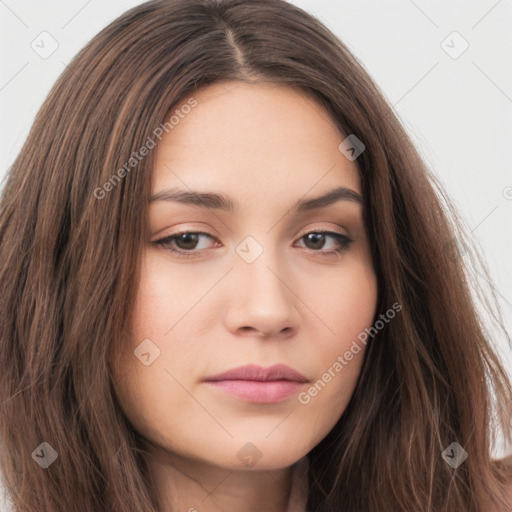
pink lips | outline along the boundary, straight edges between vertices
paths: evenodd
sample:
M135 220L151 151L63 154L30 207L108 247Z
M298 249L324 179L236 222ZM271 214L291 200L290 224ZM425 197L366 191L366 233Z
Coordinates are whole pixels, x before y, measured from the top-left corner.
M223 392L234 395L251 402L262 403L273 403L285 400L296 393L308 379L297 371L283 364L278 364L267 368L255 365L242 366L204 379L205 382Z

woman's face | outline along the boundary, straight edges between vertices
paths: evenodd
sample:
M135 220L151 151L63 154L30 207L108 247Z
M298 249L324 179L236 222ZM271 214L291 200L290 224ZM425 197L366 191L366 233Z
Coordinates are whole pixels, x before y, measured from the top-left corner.
M173 126L158 145L153 180L153 195L159 195L150 203L148 239L144 251L138 294L130 328L132 336L118 362L114 380L121 403L133 426L164 453L229 469L279 469L293 464L322 440L340 418L354 390L363 359L364 344L350 361L344 356L362 331L371 326L376 306L377 285L362 214L361 189L357 166L337 148L344 139L322 107L310 98L285 86L226 82L200 90L175 119ZM267 382L250 380L258 377L247 373L211 382L206 379L241 366L254 365L265 368L283 364L303 376L302 380L283 373L267 374ZM340 188L346 189L334 199L307 203ZM216 194L199 203L192 199L196 193ZM165 240L172 235L185 232L192 234Z

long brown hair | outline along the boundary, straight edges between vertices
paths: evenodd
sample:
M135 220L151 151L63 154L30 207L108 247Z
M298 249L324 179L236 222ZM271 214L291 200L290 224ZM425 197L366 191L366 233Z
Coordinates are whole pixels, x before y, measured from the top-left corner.
M165 0L148 2L129 11L105 28L77 55L57 81L36 118L25 145L10 170L0 204L0 403L1 469L16 512L160 511L139 435L132 428L117 402L110 371L116 349L122 348L138 284L141 253L145 237L154 153L131 161L180 104L200 88L222 80L261 81L284 84L307 92L329 112L342 135L355 134L367 147L357 160L364 194L364 211L379 288L377 317L397 301L404 309L369 342L357 386L345 412L326 438L310 452L308 512L368 512L486 512L504 505L506 479L512 467L492 460L491 448L500 429L512 442L512 388L492 341L501 336L511 345L498 311L493 285L483 295L488 318L477 307L475 275L488 276L448 198L419 157L406 132L372 80L346 47L315 18L282 0ZM455 441L469 454L467 460L454 469L440 454ZM37 453L54 455L58 459L44 470L36 463Z

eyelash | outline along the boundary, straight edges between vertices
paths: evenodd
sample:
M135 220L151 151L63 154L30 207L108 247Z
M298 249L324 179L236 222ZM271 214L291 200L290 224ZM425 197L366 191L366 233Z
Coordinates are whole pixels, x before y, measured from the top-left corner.
M331 231L310 231L301 236L299 239L300 240L311 234L318 234L331 236L337 241L339 245L336 249L329 251L314 250L310 249L315 257L317 252L324 257L338 257L349 249L354 240L340 233ZM164 249L176 254L178 257L189 258L196 257L202 250L189 251L173 249L170 244L182 235L187 234L203 235L213 239L213 237L209 233L194 231L183 231L174 233L159 240L154 241L153 243L164 248Z

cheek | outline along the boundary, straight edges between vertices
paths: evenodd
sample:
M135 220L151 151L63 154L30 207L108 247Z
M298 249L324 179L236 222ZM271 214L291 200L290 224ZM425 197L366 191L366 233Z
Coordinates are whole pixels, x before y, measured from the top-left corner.
M329 328L323 330L327 335L311 337L316 340L314 351L311 355L316 369L315 381L298 397L300 403L311 408L312 415L318 415L319 421L325 421L327 417L331 423L335 423L346 407L354 390L361 369L368 339L368 330L372 325L376 310L377 298L377 284L374 271L369 265L363 263L356 265L352 265L323 287L317 288L318 293L311 298L322 313L323 324Z
M352 341L362 332L371 325L376 312L377 300L377 283L375 273L372 268L364 261L355 261L340 269L335 275L330 275L316 282L316 287L309 287L307 298L310 303L315 305L315 310L323 324L322 328L326 335L319 338L326 343L317 344L317 353L325 357L331 357L349 349ZM324 358L324 363L328 362Z
M173 436L165 436L164 431L178 433L188 418L201 417L205 414L187 392L197 358L197 354L202 348L196 336L186 329L188 319L187 312L204 292L186 285L192 276L171 274L158 258L147 256L142 261L141 277L131 319L129 336L118 352L113 372L116 394L123 410L135 429L146 437L168 445ZM146 355L148 366L143 362ZM169 345L172 339L172 351Z
M179 285L179 276L171 276L169 272L157 259L150 255L143 258L141 276L132 319L132 329L135 334L142 333L149 338L151 334L157 337L162 337L176 322L171 315L181 310L180 305L187 293L187 288ZM180 293L175 293L175 289L179 287Z
M150 364L146 365L133 353L140 343L139 339L126 340L131 342L129 347L121 354L113 371L113 379L115 387L115 392L122 409L132 426L142 435L157 442L171 446L174 436L169 434L179 432L190 417L201 417L202 412L186 390L180 383L184 383L186 388L187 373L186 368L190 366L185 353L177 352L174 346L172 353L160 344L161 352ZM182 361L184 369L181 374L172 364L173 358Z

